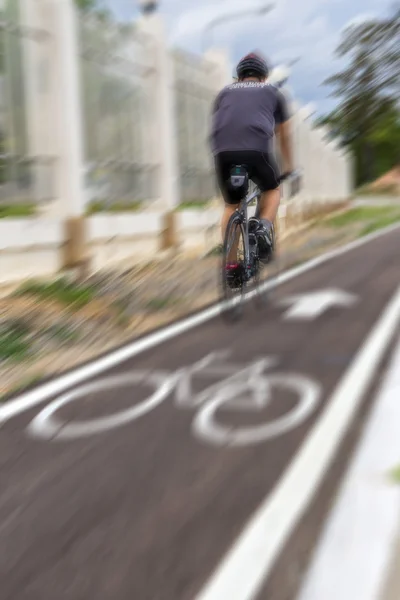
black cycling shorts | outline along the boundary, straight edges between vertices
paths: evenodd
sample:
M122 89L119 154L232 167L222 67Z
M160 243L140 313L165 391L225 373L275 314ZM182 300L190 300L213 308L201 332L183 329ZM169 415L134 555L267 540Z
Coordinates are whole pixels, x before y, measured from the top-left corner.
M228 183L230 178L230 172L233 165L239 165L246 166L248 171L249 177L263 192L279 188L279 182L278 178L280 173L277 163L272 152L244 151L225 151L220 153L215 156L215 166L218 184L225 201L228 204L239 204L243 198L243 192L229 189Z

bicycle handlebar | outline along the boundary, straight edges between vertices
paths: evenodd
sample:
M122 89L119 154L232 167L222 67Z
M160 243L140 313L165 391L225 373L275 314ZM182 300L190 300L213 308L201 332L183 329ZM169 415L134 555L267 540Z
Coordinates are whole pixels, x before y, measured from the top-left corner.
M294 196L299 193L302 186L302 180L301 173L297 170L287 172L283 173L279 178L280 185L285 180L289 179L290 191L290 196Z
M288 171L290 172L286 172L281 175L280 174L279 181L280 183L284 181L290 177L294 172L295 171Z

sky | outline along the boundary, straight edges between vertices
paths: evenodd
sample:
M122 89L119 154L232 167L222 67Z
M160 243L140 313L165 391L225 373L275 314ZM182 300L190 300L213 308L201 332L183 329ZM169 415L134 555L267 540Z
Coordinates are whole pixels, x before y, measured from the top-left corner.
M227 48L233 66L244 55L250 51L257 49L263 52L274 65L295 58L301 59L292 68L290 84L298 101L302 104L313 103L318 113L323 113L333 108L335 100L329 97L329 88L322 85L323 80L344 65L335 56L334 51L340 40L341 33L348 23L361 21L371 16L385 15L390 4L387 0L275 0L273 10L266 15L254 17L250 15L225 22L207 33L207 24L216 17L268 4L268 0L160 0L160 11L165 19L170 43L199 54L204 43L209 47L215 46ZM121 20L137 18L138 0L104 0Z

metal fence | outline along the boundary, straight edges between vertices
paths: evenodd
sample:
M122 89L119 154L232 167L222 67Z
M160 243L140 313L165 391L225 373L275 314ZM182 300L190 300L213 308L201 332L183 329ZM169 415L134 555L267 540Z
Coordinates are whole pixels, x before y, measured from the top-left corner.
M54 181L54 154L51 150L51 111L48 106L50 67L49 63L51 36L45 29L36 26L35 21L30 20L30 27L25 25L26 20L20 0L7 0L0 11L0 203L4 204L39 203L53 200L55 196ZM38 4L38 16L40 8Z
M111 205L147 201L157 197L156 162L150 141L154 126L154 96L150 87L151 75L154 69L151 41L136 31L132 25L118 25L96 14L80 18L80 41L79 52L81 64L86 180L86 202L96 202Z
M173 57L175 74L175 97L176 103L175 112L177 128L178 154L181 200L189 202L208 200L216 195L216 183L213 168L208 137L210 129L210 121L212 105L216 95L216 89L213 85L212 72L215 66L211 63L192 55L182 52L175 52Z
M172 211L178 202L203 202L219 195L209 143L210 122L213 102L217 93L230 78L225 53L210 52L207 59L169 48L161 19L138 19L135 25L118 23L104 14L78 13L74 0L4 0L0 9L0 203L12 204L30 202L41 203L54 200L55 214L81 216L90 202L116 208L133 204L142 205L159 199L157 206ZM348 159L314 133L301 116L297 114L295 132L296 161L305 171L304 197L321 198L347 195L349 184Z

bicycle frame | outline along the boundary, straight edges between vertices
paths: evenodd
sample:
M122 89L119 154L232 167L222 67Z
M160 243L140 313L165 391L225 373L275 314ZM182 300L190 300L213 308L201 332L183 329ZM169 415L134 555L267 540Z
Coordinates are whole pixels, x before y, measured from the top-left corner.
M257 199L255 217L259 219L259 208L260 210L259 201L262 193L260 189L256 186L256 190L249 195L246 196L241 202L238 209L236 209L236 213L238 213L240 217L241 222L244 226L245 230L245 238L244 242L245 246L244 250L246 267L246 271L247 273L247 268L250 263L250 255L248 221L248 206L252 203L254 199Z

